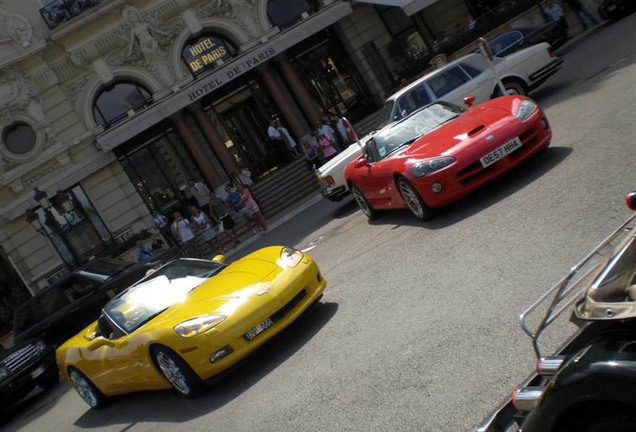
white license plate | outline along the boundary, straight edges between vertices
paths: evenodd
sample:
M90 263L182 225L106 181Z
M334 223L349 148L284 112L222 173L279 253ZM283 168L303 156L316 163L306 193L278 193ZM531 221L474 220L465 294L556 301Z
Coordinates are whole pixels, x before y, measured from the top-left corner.
M31 372L31 376L32 378L36 378L42 375L45 371L45 367L44 366L40 366Z
M495 163L499 160L517 149L522 146L521 140L517 137L516 137L486 155L479 160L483 168L485 168Z
M246 333L245 332L245 337L249 340L251 340L268 328L272 326L274 323L272 319L268 318L267 318L256 326L250 330Z

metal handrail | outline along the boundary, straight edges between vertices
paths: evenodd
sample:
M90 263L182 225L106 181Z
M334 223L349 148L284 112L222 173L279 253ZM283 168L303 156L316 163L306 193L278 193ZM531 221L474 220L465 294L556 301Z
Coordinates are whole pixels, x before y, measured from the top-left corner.
M544 294L522 313L518 317L520 325L523 330L532 340L535 353L537 358L541 357L538 340L544 330L570 306L580 295L586 285L582 283L600 266L596 265L579 278L571 285L569 285L576 273L601 251L605 248L621 234L625 231L631 231L634 227L628 227L632 222L636 221L636 213L630 217L600 243L577 264L570 269L570 272ZM529 328L526 319L530 313L534 311L549 298L552 298L545 314L534 331ZM566 298L568 295L568 300L558 309L555 308Z

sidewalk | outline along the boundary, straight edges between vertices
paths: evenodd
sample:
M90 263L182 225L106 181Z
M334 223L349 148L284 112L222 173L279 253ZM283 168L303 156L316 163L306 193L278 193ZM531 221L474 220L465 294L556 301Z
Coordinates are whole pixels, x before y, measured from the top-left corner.
M604 27L607 22L603 21L598 24L585 30L578 33L568 39L565 44L556 50L556 55L562 56L568 52L572 47L574 45L583 39L594 34L602 28Z

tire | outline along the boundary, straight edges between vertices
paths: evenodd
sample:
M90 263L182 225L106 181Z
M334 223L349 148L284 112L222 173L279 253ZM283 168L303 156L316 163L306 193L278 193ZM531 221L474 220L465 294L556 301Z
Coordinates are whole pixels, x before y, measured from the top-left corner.
M50 377L47 377L47 379L41 382L39 385L42 389L47 390L55 386L59 381L59 374L56 374Z
M152 351L152 355L156 366L159 371L177 392L189 398L194 398L200 395L204 391L205 385L203 381L181 357L173 351L164 346L155 346Z
M351 185L350 189L354 199L365 216L370 220L374 220L379 216L379 212L373 208L371 204L367 200L364 195L355 185Z
M74 368L69 368L69 377L74 388L83 401L92 408L98 409L105 405L107 401L107 397L103 395L99 389L81 372Z
M411 212L418 218L424 221L430 220L432 216L432 209L428 207L414 187L403 177L399 177L396 182L398 190L404 201Z
M628 415L610 415L601 417L596 420L591 422L584 430L584 432L632 432L636 431L636 416Z
M506 91L506 95L513 95L528 96L529 90L526 84L520 80L514 79L503 79L502 82ZM496 86L493 93L493 97L497 97L501 96L501 94L499 86Z

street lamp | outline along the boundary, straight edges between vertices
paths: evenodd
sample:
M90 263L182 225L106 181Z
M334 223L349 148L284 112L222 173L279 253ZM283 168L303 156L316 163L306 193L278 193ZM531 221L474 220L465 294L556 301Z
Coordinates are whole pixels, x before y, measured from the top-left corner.
M46 193L40 190L36 187L34 190L34 199L40 206L44 215L44 224L42 222L36 210L30 208L26 210L26 221L40 234L47 237L53 244L56 251L68 269L72 270L79 261L75 252L64 237L64 229L57 220L51 210L52 205ZM65 212L72 210L72 204L70 194L59 191L52 200L55 207L61 209ZM44 225L48 227L52 233L56 236L56 238L70 254L74 262L70 263L65 259L63 254L59 251L56 243L49 232Z

